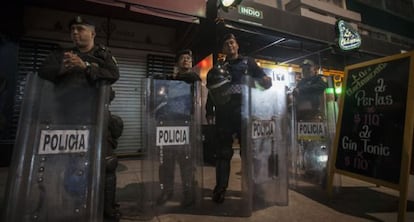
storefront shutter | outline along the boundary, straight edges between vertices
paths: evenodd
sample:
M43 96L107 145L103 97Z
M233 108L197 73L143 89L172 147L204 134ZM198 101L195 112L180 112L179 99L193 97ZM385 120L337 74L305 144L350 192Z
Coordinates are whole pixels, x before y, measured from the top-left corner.
M143 115L143 100L144 85L146 73L146 53L140 53L133 55L125 56L127 55L118 55L114 52L120 72L120 79L112 86L115 91L115 99L111 102L110 109L111 113L119 116L123 119L124 125L123 135L119 138L116 153L121 154L126 154L143 153L143 129L142 125Z
M113 50L117 60L121 75L120 79L112 86L116 93L116 96L110 107L112 113L120 116L124 122L124 130L123 134L118 141L118 147L116 151L117 154L140 154L145 153L146 150L143 143L146 129L143 128L143 121L145 120L146 116L143 105L144 105L144 92L145 90L146 76L158 74L159 75L171 74L173 71L174 62L173 57L169 56L155 55L148 52L140 52L136 51L125 54L126 53L117 53L117 50Z

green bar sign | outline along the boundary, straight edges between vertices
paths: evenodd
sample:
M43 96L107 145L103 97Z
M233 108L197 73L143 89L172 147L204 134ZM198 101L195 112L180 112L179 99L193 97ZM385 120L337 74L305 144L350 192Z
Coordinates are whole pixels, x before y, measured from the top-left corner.
M252 7L247 7L239 5L238 8L238 12L239 14L248 16L260 19L263 19L263 11L257 10Z
M347 51L353 50L359 48L361 44L361 38L358 32L351 25L346 22L342 20L338 20L336 23L336 27L338 38L338 45L342 50Z

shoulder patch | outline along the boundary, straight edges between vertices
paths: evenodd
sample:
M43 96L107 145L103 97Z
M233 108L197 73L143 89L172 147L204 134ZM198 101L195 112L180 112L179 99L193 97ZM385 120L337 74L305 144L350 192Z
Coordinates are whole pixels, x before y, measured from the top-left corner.
M248 64L248 62L249 58L247 57L243 57L242 61L244 64Z
M106 51L107 49L104 45L100 44L99 43L98 48L101 50Z

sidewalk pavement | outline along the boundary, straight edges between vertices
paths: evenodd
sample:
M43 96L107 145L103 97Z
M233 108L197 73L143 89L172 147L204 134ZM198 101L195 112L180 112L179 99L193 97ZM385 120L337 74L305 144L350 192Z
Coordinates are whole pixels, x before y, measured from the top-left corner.
M331 199L325 191L318 186L304 183L288 190L289 202L287 206L274 206L254 211L251 217L238 217L222 216L217 214L226 204L216 204L210 200L211 190L214 184L214 168L210 166L204 167L204 194L205 198L202 201L203 213L181 213L161 214L146 220L141 215L140 209L137 208L137 198L139 198L138 184L141 179L140 163L138 159L121 159L118 169L117 192L117 198L121 206L120 208L123 214L121 222L143 221L156 222L265 222L279 221L280 222L329 222L333 221L338 222L350 222L377 221L392 222L397 221L397 216L399 200L397 191L383 187L378 186L348 177L341 176L342 182L342 186ZM240 169L240 159L236 156L233 160L229 191L233 185L239 183L240 177L237 173ZM0 168L0 200L4 205L4 194L8 168ZM414 221L414 202L409 201L406 222Z
M204 185L202 205L204 211L201 213L181 213L161 214L145 221L156 222L254 222L271 222L275 221L284 222L318 222L322 221L329 222L333 221L338 222L350 222L377 221L392 222L397 221L397 216L399 200L397 191L358 180L345 176L341 176L342 186L331 198L328 195L320 186L316 186L308 183L302 183L295 188L288 191L289 202L287 206L274 206L254 211L251 217L233 217L218 215L217 211L222 211L221 207L226 207L225 204L217 204L211 201L211 194L215 178L214 171L214 167L206 166L203 171L204 177ZM131 198L138 193L133 190L131 185L135 182L140 180L141 174L139 165L136 160L121 160L118 169L118 200L121 205L121 211L123 211L122 222L140 221L144 220L133 211L126 206L131 205ZM234 154L230 179L229 190L234 186L240 182L240 176L237 172L240 170L240 157ZM408 202L408 210L406 222L414 221L414 202Z

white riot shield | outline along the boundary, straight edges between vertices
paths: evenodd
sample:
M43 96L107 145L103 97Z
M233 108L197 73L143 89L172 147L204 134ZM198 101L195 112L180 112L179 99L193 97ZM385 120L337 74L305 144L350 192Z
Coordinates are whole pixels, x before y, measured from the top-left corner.
M146 129L147 133L146 137L147 157L143 165L144 192L143 205L146 210L146 214L151 215L177 211L193 211L200 203L201 198L202 176L202 152L200 116L201 101L199 91L199 82L190 83L178 80L167 80L148 78L146 90Z
M245 134L242 144L246 151L242 153L242 160L247 160L247 169L245 169L246 174L242 174L246 178L247 191L251 204L252 210L260 209L275 205L288 205L288 199L287 151L288 137L284 136L288 128L286 98L286 77L282 78L279 74L277 77L271 75L271 70L263 69L272 79L272 87L266 90L254 87L246 87L243 93L243 100L246 105L242 111L242 123L245 127Z
M41 79L34 75L29 75L25 92L12 163L10 169L6 199L5 221L102 221L103 213L103 186L104 166L105 134L107 127L107 107L109 96L109 87L105 85L97 87L86 84L75 87L62 87Z
M335 130L337 111L337 106L332 88L326 88L325 93L320 96L320 106L316 109L299 102L295 96L290 97L293 99L291 116L292 140L291 147L292 175L292 185L296 187L311 184L325 187L327 180L327 169L329 161L332 141L335 135Z

